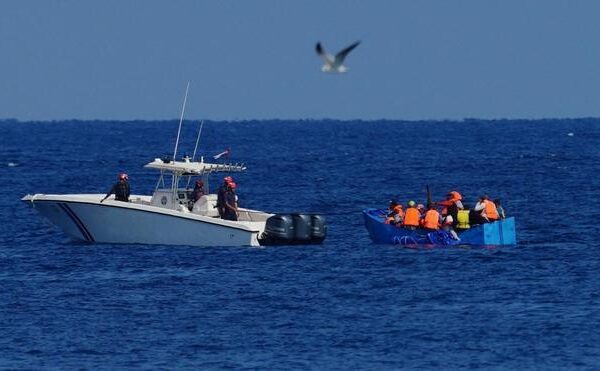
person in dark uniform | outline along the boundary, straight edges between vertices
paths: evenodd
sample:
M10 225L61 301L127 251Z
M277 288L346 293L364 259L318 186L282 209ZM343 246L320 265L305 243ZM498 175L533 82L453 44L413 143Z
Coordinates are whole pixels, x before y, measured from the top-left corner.
M237 198L235 193L236 185L234 182L228 183L228 188L224 195L224 212L222 218L228 220L237 221L238 219L237 202Z
M205 194L204 187L204 182L201 180L196 180L194 190L192 191L191 198L192 202L194 203L201 198Z
M225 210L225 204L224 199L227 192L229 188L229 183L233 183L233 178L229 176L225 176L227 177L224 177L223 184L219 187L217 195L217 202L216 206L220 217L223 218L223 217Z
M201 180L196 180L194 189L193 190L190 195L190 199L188 202L188 207L190 211L193 211L193 208L195 204L200 198L206 194L205 190L204 189L204 182Z
M125 202L129 202L130 191L130 187L128 181L128 177L126 173L121 173L118 177L118 182L114 184L110 190L104 198L99 202L102 202L108 198L111 194L115 194L115 200Z

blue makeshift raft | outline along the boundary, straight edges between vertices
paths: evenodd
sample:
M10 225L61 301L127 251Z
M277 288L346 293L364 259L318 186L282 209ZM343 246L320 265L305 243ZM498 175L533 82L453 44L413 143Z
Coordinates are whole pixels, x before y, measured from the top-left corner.
M506 245L516 245L515 219L512 217L501 220L495 222L472 226L468 229L458 233L459 240L453 239L449 233L443 230L428 232L422 229L417 229L413 230L394 226L395 225L385 224L386 211L378 209L365 209L363 212L366 227L373 242L377 244L424 245L448 246L457 245L479 245L483 246Z

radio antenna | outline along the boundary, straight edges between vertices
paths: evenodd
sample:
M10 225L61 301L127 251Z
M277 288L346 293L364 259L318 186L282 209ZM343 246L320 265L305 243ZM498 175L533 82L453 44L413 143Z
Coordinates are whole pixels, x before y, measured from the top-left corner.
M198 134L194 150L193 154L192 159L191 161L193 162L195 158L195 156L198 146L202 130L203 126L204 120L202 120L201 123Z
M176 155L180 136L180 133L182 125L184 114L187 99L190 83L188 80L184 99L184 101L182 107L182 109L180 119L177 136L174 152L173 157L173 161L177 160L176 159Z

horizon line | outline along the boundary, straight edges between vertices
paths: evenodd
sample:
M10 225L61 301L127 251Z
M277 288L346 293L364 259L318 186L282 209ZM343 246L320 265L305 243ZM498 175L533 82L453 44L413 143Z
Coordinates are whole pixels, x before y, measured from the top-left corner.
M358 118L350 119L328 118L270 118L230 119L208 119L196 118L184 119L183 122L201 122L199 121L212 122L241 123L249 122L262 121L269 122L273 121L284 122L296 121L305 122L328 121L337 122L363 122L367 123L378 122L400 122L405 123L440 122L471 122L516 121L565 121L588 120L599 120L600 117L590 116L582 116L580 117L549 117L527 118L485 118L467 117L459 119L443 118L445 119L398 119L383 118L375 119L364 119ZM172 121L179 122L179 118L163 119L82 119L77 118L61 119L35 120L36 119L25 120L14 118L0 118L0 123L52 123L69 121L86 123L107 122L170 122Z

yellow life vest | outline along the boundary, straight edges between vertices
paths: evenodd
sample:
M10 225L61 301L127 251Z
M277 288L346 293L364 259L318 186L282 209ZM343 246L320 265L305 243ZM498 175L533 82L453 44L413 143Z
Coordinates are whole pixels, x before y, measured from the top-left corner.
M470 228L469 219L469 210L459 210L458 213L457 218L458 222L456 227L460 229L468 229Z

